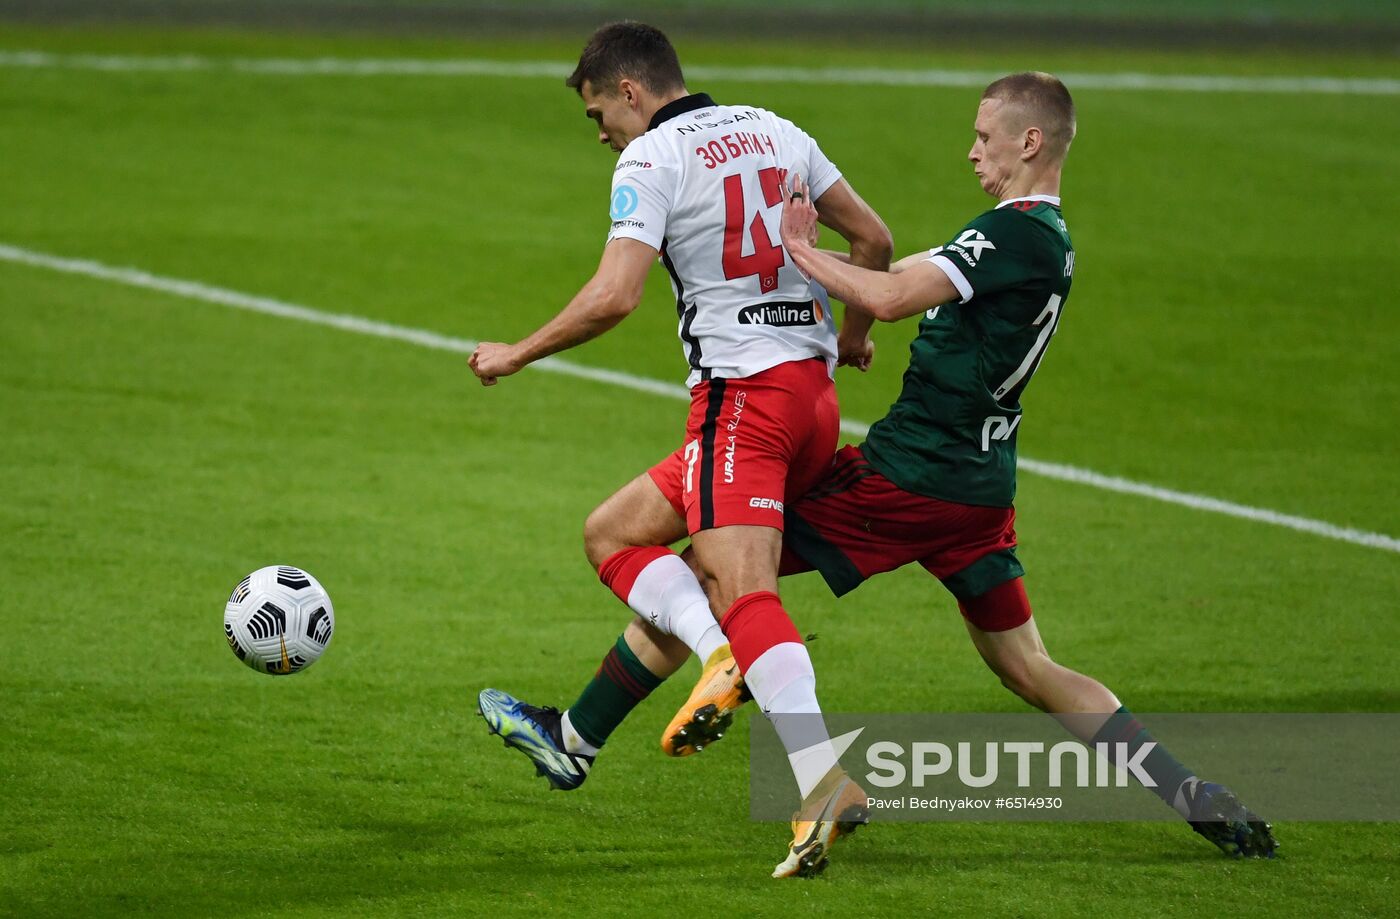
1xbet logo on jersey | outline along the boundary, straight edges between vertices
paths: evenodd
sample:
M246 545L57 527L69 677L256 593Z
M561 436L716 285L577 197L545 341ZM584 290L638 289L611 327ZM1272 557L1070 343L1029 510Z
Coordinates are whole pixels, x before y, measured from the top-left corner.
M948 245L946 249L957 253L971 268L976 266L985 249L995 250L996 246L984 236L981 232L974 229L967 229L960 235L956 241Z

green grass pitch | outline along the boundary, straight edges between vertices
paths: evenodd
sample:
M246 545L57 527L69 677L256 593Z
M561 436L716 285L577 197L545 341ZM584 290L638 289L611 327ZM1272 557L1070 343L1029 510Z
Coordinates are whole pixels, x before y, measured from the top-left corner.
M0 261L0 806L0 915L441 916L570 913L1050 915L1381 914L1394 909L1400 834L1393 825L1281 824L1281 860L1231 863L1179 824L877 825L843 846L819 882L771 882L786 828L747 820L745 729L693 762L665 760L657 733L688 689L694 665L659 690L616 735L581 792L553 795L475 719L475 691L493 684L535 701L568 705L627 619L583 561L578 533L591 506L680 442L681 403L531 371L484 391L454 355ZM1395 202L1400 199L1400 110L1390 97L1099 91L1079 93L1080 132L1066 172L1065 209L1078 250L1075 294L1026 404L1024 454L1375 532L1400 534ZM553 314L591 270L605 235L610 161L572 94L552 79L125 73L0 67L0 243L123 266L464 337L513 340ZM1050 650L1063 662L1099 676L1138 711L1395 711L1400 557L1385 551L1025 475L1018 501L1027 584ZM890 223L899 254L938 244L985 204L964 159L977 90L693 82L692 88L772 108L804 124ZM901 571L836 602L812 576L784 584L832 710L1022 710L975 659L953 605L921 572ZM995 52L946 54L681 43L686 63L822 63L1086 72L1400 74L1394 61L1318 57ZM228 654L218 620L226 594L245 572L273 562L306 566L331 590L339 627L324 661L292 680L256 676ZM66 52L505 57L566 61L582 40L488 43L5 28L0 48ZM579 362L677 382L683 374L669 293L658 269L641 310L615 332L573 354ZM846 415L872 422L895 395L912 326L880 328L876 369L839 379Z

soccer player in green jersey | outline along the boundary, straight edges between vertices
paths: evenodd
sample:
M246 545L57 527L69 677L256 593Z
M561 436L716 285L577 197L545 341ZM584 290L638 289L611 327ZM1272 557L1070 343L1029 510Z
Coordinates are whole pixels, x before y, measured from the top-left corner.
M1074 106L1065 85L1047 73L1021 73L998 79L986 89L979 104L970 159L982 188L999 202L958 230L945 245L901 259L888 273L867 270L812 245L815 214L800 178L790 186L782 224L783 245L798 265L848 306L842 338L858 341L876 320L893 322L923 313L900 395L885 417L873 425L863 445L840 450L827 480L787 508L783 575L818 569L838 597L874 575L918 561L957 598L973 644L1004 684L1030 704L1056 715L1080 738L1131 755L1151 742L1143 763L1157 793L1200 833L1230 855L1271 856L1276 845L1269 826L1220 785L1202 781L1161 746L1104 685L1049 658L1032 615L1015 552L1014 512L1016 435L1022 411L1020 398L1044 356L1070 292L1075 256L1059 197L1063 163L1075 132ZM661 741L672 755L686 755L717 739L732 712L686 703Z
M1065 724L1088 742L1124 742L1133 752L1154 739L1105 686L1050 659L1032 616L1015 553L1014 510L1017 429L1022 412L1020 400L1056 332L1071 286L1075 255L1059 197L1062 167L1076 128L1072 98L1060 80L1046 73L1020 73L994 81L983 93L974 126L976 137L968 156L982 188L999 203L967 223L943 246L904 258L887 273L865 270L811 245L815 214L799 179L792 184L782 224L783 243L797 264L847 305L845 337L869 329L874 320L893 322L923 313L900 397L859 446L842 450L826 483L789 508L784 573L817 569L839 596L874 574L918 561L956 597L975 647L1004 684L1027 702L1050 713L1080 715ZM1271 828L1219 784L1201 781L1158 743L1143 760L1159 795L1200 833L1231 855L1272 856L1275 846Z

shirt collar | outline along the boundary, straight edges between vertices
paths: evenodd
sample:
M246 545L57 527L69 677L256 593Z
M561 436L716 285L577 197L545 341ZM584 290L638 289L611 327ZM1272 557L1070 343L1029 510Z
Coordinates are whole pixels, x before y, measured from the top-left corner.
M1058 208L1062 205L1060 196L1042 195L1033 195L1024 197L1009 199L1001 202L996 205L997 209L1014 204L1018 202L1046 202Z
M705 93L696 93L671 101L656 111L649 123L648 130L654 129L665 122L688 112L706 108L712 108L716 105L710 96Z

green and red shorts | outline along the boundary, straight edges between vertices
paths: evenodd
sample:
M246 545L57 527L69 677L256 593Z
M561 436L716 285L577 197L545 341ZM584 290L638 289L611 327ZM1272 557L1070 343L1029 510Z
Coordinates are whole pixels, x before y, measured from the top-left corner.
M845 594L871 576L916 562L936 577L964 605L1025 574L1015 554L1014 508L959 504L904 491L873 468L857 447L847 446L838 451L825 478L799 500L787 506L782 575L818 570L837 596ZM1010 609L997 619L998 630L1016 626L1030 617L1028 606L1023 615Z

